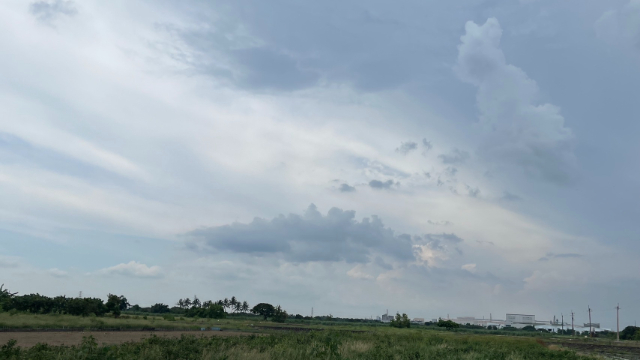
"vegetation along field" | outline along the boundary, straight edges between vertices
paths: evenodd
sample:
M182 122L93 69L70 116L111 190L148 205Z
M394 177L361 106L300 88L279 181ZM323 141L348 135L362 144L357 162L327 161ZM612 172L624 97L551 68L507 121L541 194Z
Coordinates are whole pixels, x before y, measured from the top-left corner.
M36 294L18 295L0 287L0 359L371 359L588 359L593 358L640 359L640 349L637 345L640 333L639 328L629 327L622 332L623 343L613 342L612 337L606 334L594 339L546 332L511 329L487 329L476 326L464 326L445 320L424 325L412 324L405 314L400 314L390 323L364 319L341 319L330 315L310 317L290 314L280 307L262 302L252 307L234 298L202 302L198 299L180 299L175 306L156 304L149 307L131 306L124 296L107 295L107 300L58 297L52 298Z

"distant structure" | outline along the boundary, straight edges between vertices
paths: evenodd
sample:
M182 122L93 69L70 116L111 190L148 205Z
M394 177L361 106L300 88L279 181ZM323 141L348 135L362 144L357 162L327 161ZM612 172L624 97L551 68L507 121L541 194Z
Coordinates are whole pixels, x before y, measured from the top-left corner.
M599 329L600 327L600 323L584 323L584 327L586 328L590 328Z
M423 324L425 323L425 319L423 318L415 318L410 321L413 323L419 324Z
M381 321L384 323L388 323L391 322L394 318L394 316L390 316L388 313L388 309L385 315L384 313L381 317Z
M506 326L518 327L531 326L535 326L536 324L535 315L515 314L506 314L506 318L505 323Z

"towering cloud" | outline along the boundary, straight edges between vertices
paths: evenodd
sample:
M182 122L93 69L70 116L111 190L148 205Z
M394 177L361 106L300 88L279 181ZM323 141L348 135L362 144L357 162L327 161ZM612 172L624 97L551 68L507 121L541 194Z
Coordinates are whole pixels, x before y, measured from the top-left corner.
M556 105L539 102L539 90L537 84L521 69L508 63L500 46L502 31L500 24L495 18L489 18L483 26L470 21L465 26L466 33L462 36L455 70L460 79L477 87L477 106L480 112L480 123L485 131L485 140L479 152L488 160L522 167L531 172L553 182L564 183L570 180L575 165L574 146L574 137L571 130L564 125L564 119Z

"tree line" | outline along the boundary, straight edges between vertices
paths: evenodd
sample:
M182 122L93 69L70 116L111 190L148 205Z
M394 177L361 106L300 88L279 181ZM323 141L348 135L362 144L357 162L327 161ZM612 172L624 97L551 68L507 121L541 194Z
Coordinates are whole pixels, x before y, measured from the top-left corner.
M287 312L279 305L275 307L271 304L261 303L251 308L247 301L239 301L235 296L216 301L201 301L198 297L179 299L175 306L171 307L163 303L157 303L149 307L131 306L125 296L121 295L108 294L106 302L99 298L74 298L63 296L50 297L38 294L18 295L0 285L0 312L7 311L16 311L37 314L64 314L80 316L103 316L109 313L118 318L124 311L157 314L165 314L170 313L177 314L187 317L210 318L218 319L227 317L227 310L237 313L258 315L276 322L284 322L288 316Z

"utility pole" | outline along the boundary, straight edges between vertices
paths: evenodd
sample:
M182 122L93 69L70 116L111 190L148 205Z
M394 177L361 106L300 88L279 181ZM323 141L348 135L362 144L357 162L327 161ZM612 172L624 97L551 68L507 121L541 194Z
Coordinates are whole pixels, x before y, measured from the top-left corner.
M571 311L572 325L573 336L575 337L574 321L574 313L575 312Z
M589 308L589 337L593 337L593 326L591 324L591 306L587 305L587 308Z
M312 306L311 317L313 320L314 313L314 309Z
M563 315L561 312L561 320L562 318L561 322L561 326L563 335L564 335L564 324Z
M617 306L616 305L617 315L617 340L619 343L619 309L620 311L619 302Z

